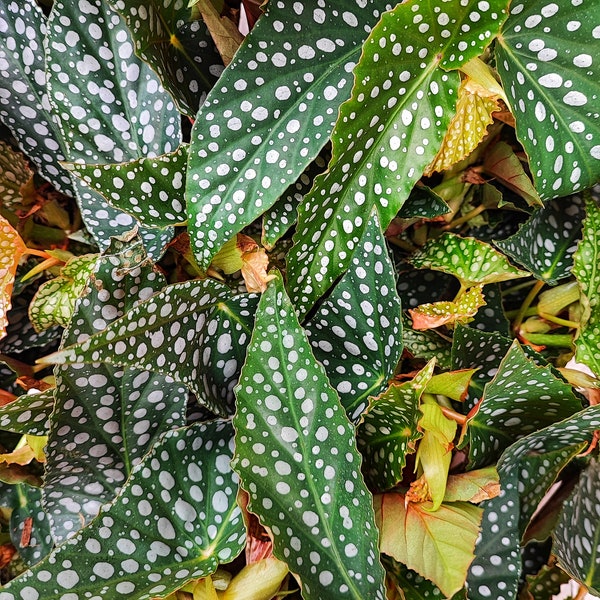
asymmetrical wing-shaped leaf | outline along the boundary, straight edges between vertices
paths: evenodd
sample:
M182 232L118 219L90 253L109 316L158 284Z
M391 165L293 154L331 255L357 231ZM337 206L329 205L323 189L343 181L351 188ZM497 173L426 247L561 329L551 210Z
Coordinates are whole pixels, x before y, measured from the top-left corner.
M407 503L403 494L392 492L374 496L377 523L381 531L381 551L435 583L446 597L450 597L464 587L467 571L474 557L473 552L479 529L482 513L482 509L466 502L442 504L437 511L431 513L431 503Z
M175 150L180 144L180 116L170 96L162 87L155 73L134 55L132 42L127 28L118 15L109 8L107 0L58 0L54 3L48 23L47 52L48 93L64 139L67 161L91 164L126 162L143 157L161 155ZM78 180L73 179L84 223L102 249L107 249L111 236L122 234L132 228L136 222L131 216L107 204L102 197ZM150 255L158 258L172 235L171 231L145 230L141 227L140 232Z
M552 425L521 439L505 451L498 464L501 488L500 494L487 503L483 517L481 534L475 549L475 557L467 581L469 589L469 600L487 600L500 597L511 598L516 596L521 569L520 541L526 527L542 499L564 466L575 456L582 451L592 439L594 431L600 427L600 407L592 406L558 423Z
M493 242L498 248L516 262L523 266L537 278L554 286L559 280L570 277L573 264L573 256L581 235L581 225L584 215L584 203L581 195L574 195L567 198L549 201L543 208L536 211L519 229L517 233L506 239Z
M135 53L157 72L164 87L171 93L181 112L193 118L224 69L222 61L207 27L201 19L194 18L188 2L174 2L163 0L110 0L111 5L124 19L132 35Z
M509 280L529 276L527 272L517 269L510 264L505 256L486 243L471 237L464 238L449 232L445 232L439 237L427 243L417 254L413 256L411 262L417 268L426 268L447 273L456 277L465 287Z
M24 0L17 2L0 2L0 98L0 118L10 129L23 151L38 168L42 176L53 183L58 190L71 194L71 179L59 164L65 158L64 147L60 130L53 121L46 91L47 76L45 71L44 40L46 33L46 18L40 6L33 0Z
M1 600L19 600L31 598L83 600L89 598L134 598L142 600L166 596L190 580L209 576L220 564L232 561L244 547L246 533L241 512L236 503L237 477L230 469L232 430L229 424L220 421L206 424L198 424L168 432L136 468L120 493L112 503L104 505L100 514L92 523L54 550L48 558L0 589Z
M56 391L48 442L44 491L44 504L51 518L52 532L56 541L62 541L95 517L101 504L112 500L131 472L162 432L184 424L188 390L169 376L146 370L119 368L97 362L90 364L61 365L55 369ZM62 343L68 345L102 330L136 305L158 291L164 284L164 279L146 258L140 238L130 240L116 239L100 260L87 288L78 302L70 326L65 332Z
M2 199L2 207L7 208L16 203L20 202L22 198L21 187L29 181L33 174L24 155L14 149L4 141L0 140L0 196ZM0 110L0 117L3 115Z
M52 389L41 393L27 394L22 395L8 404L0 406L0 430L10 431L27 435L48 435L49 429L49 421L50 415L54 407L54 390Z
M182 145L174 151L154 158L145 157L125 163L94 165L90 164L68 163L65 167L103 197L110 205L131 215L150 228L182 224L186 221L184 192L187 157L187 145Z
M361 240L354 252L350 268L305 328L316 358L324 365L330 381L340 396L340 400L350 420L356 422L367 406L369 396L377 396L385 387L394 374L403 349L402 338L401 305L396 291L394 269L386 248L376 214L372 213Z
M519 438L568 417L581 409L581 402L574 394L570 385L554 376L550 367L540 367L525 355L519 344L516 340L502 360L494 377L485 387L483 397L476 410L467 422L470 468L476 468L490 464L499 457L503 450Z
M339 117L332 135L332 160L326 173L315 180L315 185L299 209L298 226L288 264L291 295L300 314L305 314L348 266L352 249L356 246L366 225L364 215L376 206L384 231L399 211L410 192L438 151L455 110L459 77L457 72L443 69L455 69L487 46L503 20L504 1L484 2L451 0L441 9L436 2L411 0L399 4L392 10L384 14L364 45L361 59L354 72L355 82L351 99L341 106ZM469 43L462 39L465 31L469 32ZM330 261L323 265L324 256Z
M6 330L8 323L8 311L10 310L12 301L11 298L16 272L22 255L26 252L26 248L25 244L18 233L5 218L0 215L0 339L6 336Z
M586 213L583 230L583 238L579 244L574 258L573 273L578 281L582 296L582 302L585 308L578 336L575 341L577 360L591 368L597 377L600 377L600 354L598 350L600 344L600 207L589 191L584 193Z
M424 435L418 425L422 415L419 410L420 398L432 376L436 360L431 360L412 380L402 383L392 383L386 391L373 401L367 412L363 415L357 431L357 445L364 458L363 472L370 488L383 491L394 487L402 478L402 472L406 464L406 456L415 451L416 442Z
M422 184L417 183L413 188L397 215L399 219L432 219L446 214L450 212L450 208L444 200L431 188Z
M583 471L577 484L572 494L563 505L560 517L553 535L553 552L557 557L560 565L576 580L582 582L591 594L600 594L600 571L598 561L600 550L600 489L599 485L600 477L600 465L597 459L593 459Z
M29 318L35 329L40 332L54 326L67 327L75 308L76 301L82 293L91 274L98 260L98 255L92 254L72 257L63 267L59 276L42 284L39 288L29 304Z
M479 284L464 292L454 301L443 301L425 304L421 305L414 309L409 309L413 328L417 330L423 330L435 328L446 324L460 322L467 322L477 313L480 308L486 304L482 292L483 284Z
M233 410L233 389L237 382L240 369L245 357L245 350L250 337L256 303L256 295L235 295L228 287L214 280L207 279L183 282L168 286L150 298L131 309L120 319L106 325L98 332L83 342L65 347L43 360L55 364L94 363L99 362L162 373L186 384L211 411L228 416Z
M430 163L425 171L425 175L431 175L435 172L441 172L448 169L468 156L479 144L486 134L487 128L493 121L492 113L500 109L498 96L488 92L468 78L464 78L459 87L455 115L450 123L440 149L434 160Z
M538 192L543 200L564 196L593 185L600 177L600 124L597 117L597 104L600 93L600 76L597 58L600 47L600 34L598 28L598 5L592 0L561 5L543 0L534 0L527 2L513 2L496 47L496 65L515 117L517 135L531 160L531 169Z
M190 231L199 265L206 269L221 246L271 207L286 189L294 183L327 142L337 116L340 104L349 97L353 79L351 72L359 58L362 45L370 29L388 6L385 0L327 0L321 5L313 7L289 0L269 4L198 113L192 133L186 194Z
M339 598L384 600L385 594L383 584L384 572L379 562L378 543L371 498L360 472L360 456L355 446L354 429L347 418L336 393L329 383L323 367L316 360L278 275L261 297L247 359L236 391L238 407L234 420L236 439L234 469L240 474L242 487L250 494L249 508L272 533L275 553L301 581L303 596L308 600ZM359 530L361 535L350 535Z

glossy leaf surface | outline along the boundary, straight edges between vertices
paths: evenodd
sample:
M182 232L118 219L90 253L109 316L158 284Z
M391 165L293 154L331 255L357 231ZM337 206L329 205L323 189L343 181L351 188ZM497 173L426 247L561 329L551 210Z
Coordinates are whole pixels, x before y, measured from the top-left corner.
M2 199L2 206L7 209L14 203L20 202L22 195L20 189L30 179L33 174L29 167L28 163L23 154L15 150L5 142L0 140L0 196Z
M357 445L364 458L363 472L370 488L382 491L396 486L402 480L402 472L406 464L406 456L415 451L417 441L424 435L418 424L422 415L419 409L421 396L432 376L436 361L432 360L412 380L401 383L392 383L386 391L373 401L367 412L363 415L357 431Z
M71 186L70 178L60 165L60 161L65 160L65 151L60 131L54 122L48 102L46 87L47 76L45 70L44 41L46 33L46 18L40 6L33 0L25 0L18 2L1 2L0 10L0 95L4 99L0 105L0 118L9 127L20 144L21 149L34 163L44 177L50 181L60 190L70 194Z
M249 508L273 534L275 556L286 562L302 583L303 596L308 599L350 598L361 600L365 597L384 600L383 570L379 562L377 531L375 527L371 498L360 473L360 457L355 446L354 429L348 421L335 391L328 382L324 369L315 359L278 274L261 298L248 354L236 391L238 407L234 420L236 431L235 468L250 496ZM350 536L358 527L361 536Z
M49 429L49 418L54 406L54 389L36 394L25 394L19 397L10 403L0 406L0 430L30 435L48 435Z
M600 207L589 191L585 195L586 218L584 222L583 238L578 246L574 260L573 273L578 281L581 292L583 294L582 303L585 309L579 334L575 342L577 360L589 366L598 378L600 375L600 357L598 351L600 344L600 243Z
M50 363L64 364L101 362L162 373L186 384L210 410L224 415L231 414L233 403L233 392L245 354L245 349L250 337L256 301L255 295L234 295L228 287L211 279L175 283L130 310L118 321L108 323L92 337L71 347L65 347L45 360Z
M563 505L559 521L554 533L554 540L553 551L556 555L560 564L571 576L585 585L591 594L600 594L600 571L598 567L598 557L600 550L600 531L598 527L600 520L600 489L598 483L600 479L600 466L597 459L593 459L583 471L573 493Z
M600 43L598 24L598 6L594 1L574 2L575 9L566 4L548 3L544 0L513 2L510 8L510 16L504 25L496 47L497 68L516 120L517 135L531 160L531 169L538 192L544 200L566 195L593 185L600 177L600 129L595 108L600 92L600 80L596 58Z
M206 268L221 246L272 206L284 191L297 179L326 143L335 122L340 104L349 97L353 79L351 72L360 56L361 44L388 4L383 0L351 1L329 0L321 6L312 8L301 3L282 0L268 4L265 12L242 45L197 116L192 135L186 194L188 202L189 223L197 259L201 268Z
M484 466L497 459L502 452L517 439L578 412L581 408L581 402L573 393L572 387L565 382L555 377L550 368L538 366L525 355L516 340L502 360L494 377L485 387L483 397L474 414L467 422L469 446L469 456L471 468Z
M554 286L558 281L570 276L573 263L573 258L581 233L581 225L584 215L584 203L581 195L574 195L567 198L551 201L533 214L527 222L520 227L518 232L510 237L494 243L500 250L531 272L539 279Z
M315 357L324 365L330 381L337 392L349 418L355 423L367 406L369 396L376 396L384 389L394 373L402 351L402 329L400 300L396 292L394 271L376 215L373 214L354 253L350 268L307 324L306 329Z
M520 541L526 527L543 497L563 467L591 441L594 430L600 427L600 408L596 406L584 410L562 421L523 438L506 450L498 464L501 488L500 495L487 502L482 522L481 538L475 549L476 557L471 567L467 581L470 600L482 600L486 598L512 597L516 595L519 577L521 572Z
M83 600L92 596L108 598L129 597L144 600L166 595L190 580L204 577L215 571L219 564L233 560L242 549L245 541L245 530L241 512L236 503L237 477L229 468L232 434L230 424L216 423L198 424L168 432L136 468L121 492L112 503L104 505L100 514L90 525L53 551L50 557L1 589L2 600L19 600L38 597L36 590L44 590L44 600L64 600L66 594L73 600Z
M111 0L111 5L124 19L133 37L135 53L157 72L163 85L173 96L181 112L193 118L224 69L220 56L205 24L200 18L195 17L187 2L172 2L165 0L140 1L136 0Z
M124 162L146 156L154 156L174 151L180 144L180 116L171 98L162 87L155 73L134 55L132 42L127 29L119 16L110 9L106 0L79 2L75 0L60 0L54 3L48 23L47 53L48 91L53 110L60 118L59 126L65 144L67 161L97 164ZM132 217L108 205L100 195L78 181L74 181L84 223L102 249L108 248L110 236L121 234L133 227L135 222ZM164 245L170 240L171 232L141 231L147 249L154 258L160 256Z
M58 541L63 541L96 516L101 504L112 499L128 477L134 465L138 463L162 432L185 424L185 411L188 392L184 385L175 383L171 377L145 370L115 367L101 363L81 364L59 366L55 371L56 384L55 407L51 417L44 488L44 505L50 516L53 536ZM96 268L89 286L76 306L71 325L63 337L64 346L103 330L139 302L156 292L164 285L164 280L147 260L139 237L128 240L115 240Z
M182 145L173 152L152 158L145 157L126 163L96 165L73 163L65 164L66 168L99 194L111 205L133 216L140 222L152 228L183 224L186 220L184 192L187 157L187 145Z

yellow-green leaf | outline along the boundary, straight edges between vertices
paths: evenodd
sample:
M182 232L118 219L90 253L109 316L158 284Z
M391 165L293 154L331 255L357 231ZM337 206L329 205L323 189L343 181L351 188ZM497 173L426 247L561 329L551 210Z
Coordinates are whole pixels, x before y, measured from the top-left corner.
M474 557L474 549L483 512L480 508L465 502L443 503L436 512L431 512L431 503L426 502L421 504L406 503L404 494L387 493L374 496L375 514L381 537L380 548L382 552L392 557L436 584L446 597L450 597L464 586L468 569Z

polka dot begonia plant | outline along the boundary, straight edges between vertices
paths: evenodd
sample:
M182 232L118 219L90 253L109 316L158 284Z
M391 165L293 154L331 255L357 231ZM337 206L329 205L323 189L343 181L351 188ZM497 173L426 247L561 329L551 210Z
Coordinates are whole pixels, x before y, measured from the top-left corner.
M573 578L585 592L600 595L598 443L600 427L600 76L600 3L596 0L247 0L0 0L0 600L241 600L243 591L257 600L552 599L562 582Z

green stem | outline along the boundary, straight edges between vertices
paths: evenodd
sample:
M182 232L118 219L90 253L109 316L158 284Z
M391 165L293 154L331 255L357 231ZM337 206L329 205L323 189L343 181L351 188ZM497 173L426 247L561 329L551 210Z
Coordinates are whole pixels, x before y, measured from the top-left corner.
M513 324L513 330L518 331L522 322L526 312L529 308L531 304L539 292L545 284L545 282L537 280L523 302L521 306Z
M579 323L565 319L560 318L556 316L545 313L539 312L539 316L545 320L556 324L562 326L574 329L578 329L580 325Z
M469 221L477 216L486 210L486 207L482 204L481 204L475 208L464 215L460 217L453 220L443 227L442 226L442 230L448 230L453 229Z
M569 348L572 346L573 340L572 336L568 334L538 334L533 333L529 334L521 334L521 337L527 341L535 345L563 348Z

